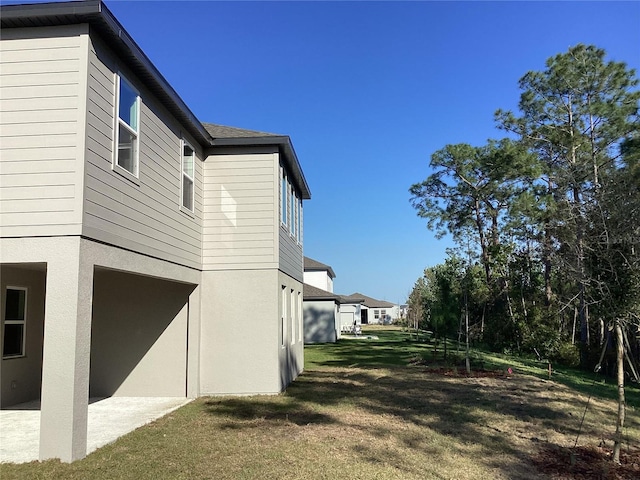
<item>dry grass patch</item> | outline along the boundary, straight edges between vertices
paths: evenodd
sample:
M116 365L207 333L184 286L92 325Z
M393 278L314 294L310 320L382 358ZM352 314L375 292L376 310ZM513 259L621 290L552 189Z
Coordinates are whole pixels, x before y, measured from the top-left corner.
M446 370L431 371L423 366L399 366L392 354L393 345L386 344L379 353L376 345L361 345L359 355L341 345L320 347L310 367L280 396L202 398L70 465L54 461L21 465L0 465L1 479L110 479L125 478L148 479L369 479L523 479L634 478L632 466L620 475L606 463L589 464L583 449L610 447L615 429L616 402L598 395L591 398L569 386L525 374L481 376L445 375ZM640 424L636 409L628 407L623 459L631 459L640 442ZM398 347L401 358L411 358L423 348L403 341ZM544 469L555 462L567 468ZM579 476L584 470L592 473L592 477ZM576 465L569 465L572 451ZM572 449L577 437L579 450ZM365 366L369 360L376 368ZM390 359L391 365L381 365Z

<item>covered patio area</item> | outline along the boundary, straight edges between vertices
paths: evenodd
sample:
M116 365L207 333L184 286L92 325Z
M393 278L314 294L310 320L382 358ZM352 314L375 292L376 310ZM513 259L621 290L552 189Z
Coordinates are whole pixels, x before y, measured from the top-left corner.
M108 398L91 398L88 409L87 454L148 423L165 415L192 401L182 397L110 397ZM0 411L0 462L26 463L39 459L40 436L40 401L32 401L13 406Z

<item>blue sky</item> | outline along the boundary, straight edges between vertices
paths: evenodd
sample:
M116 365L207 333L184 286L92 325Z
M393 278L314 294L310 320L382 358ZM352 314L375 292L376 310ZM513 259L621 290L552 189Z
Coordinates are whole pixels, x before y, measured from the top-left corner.
M304 254L332 266L337 275L333 289L340 294L360 293L394 302L403 302L424 268L442 262L450 240L437 240L410 205L408 187L429 175L429 155L449 143L483 144L488 138L500 138L492 117L496 108L516 109L519 96L518 79L530 70L542 70L546 59L578 43L594 44L606 50L610 58L640 70L640 2L315 2L119 1L109 0L105 3L201 121L290 135L313 195L305 205Z
M494 127L493 114L497 108L515 109L519 98L518 79L530 70L542 70L546 59L578 43L592 43L606 50L610 57L640 70L640 2L211 2L135 2L106 0L108 6L200 120L290 135L311 189L312 199L305 204L304 254L332 266L337 275L333 290L343 294L358 293L402 303L425 268L443 261L449 240L437 240L410 206L408 188L427 177L430 154L449 143L481 144L501 134Z

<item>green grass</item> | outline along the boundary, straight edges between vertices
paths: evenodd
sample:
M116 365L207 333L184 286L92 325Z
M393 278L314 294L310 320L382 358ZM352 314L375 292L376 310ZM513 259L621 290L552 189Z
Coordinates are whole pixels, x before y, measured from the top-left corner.
M336 343L327 344L309 345L305 346L305 369L324 367L361 367L370 368L407 365L411 360L417 356L423 357L429 353L428 344L412 341L410 334L398 328L390 327L383 328L369 327L364 329L360 340L344 339ZM368 335L378 336L379 340L372 340L364 339Z
M395 328L365 329L365 333L379 336L379 340L344 340L336 344L307 346L305 350L305 371L282 395L270 396L201 398L70 465L56 461L36 462L21 465L1 464L1 480L18 479L279 479L284 478L309 479L540 479L549 477L537 471L532 461L543 444L570 448L578 435L580 444L596 445L603 440L609 444L615 427L615 403L609 399L609 385L585 386L596 391L582 424L588 396L572 386L584 382L570 372L554 374L552 381L545 379L541 368L532 362L474 351L474 365L499 371L499 375L468 378L443 359L441 346L435 356L432 342L413 342L407 333ZM640 425L636 409L629 408L625 436L626 448L639 445ZM429 368L447 366L451 375L433 374ZM516 371L512 376L501 375L509 366ZM449 344L449 353L455 353L455 345Z

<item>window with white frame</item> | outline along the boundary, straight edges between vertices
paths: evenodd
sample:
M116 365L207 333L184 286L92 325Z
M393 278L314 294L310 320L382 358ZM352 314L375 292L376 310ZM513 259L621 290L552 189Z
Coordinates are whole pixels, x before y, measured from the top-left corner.
M303 226L303 204L301 199L298 199L298 216L297 239L298 243L302 244L303 240L302 232Z
M379 319L380 317L380 310L374 310L374 319Z
M184 140L182 140L182 199L181 206L192 212L194 211L194 188L195 166L195 150Z
M285 170L281 166L280 171L281 169L281 220L282 224L286 226L288 217L287 218L288 212L288 200L287 196L288 192L288 183Z
M117 75L116 85L117 91L116 102L116 106L118 113L118 119L116 129L116 153L115 164L135 176L138 177L139 137L140 103L140 97L138 93L122 75Z
M4 319L4 325L3 358L10 358L23 357L25 354L26 320L27 292L27 288L17 287L6 287Z
M289 197L290 205L290 232L292 236L295 236L295 221L296 223L295 214L295 191L293 185L290 185Z
M297 297L298 295L298 341L302 343L303 331L303 317L302 300L302 296L301 292L298 292Z
M292 185L291 198L291 208L292 212L291 217L292 215L291 224L292 222L291 231L291 236L296 239L297 233L297 198L295 190Z
M296 327L297 323L296 321L297 311L295 303L295 297L294 293L295 293L294 289L291 289L290 294L290 309L291 313L290 315L291 327L290 332L291 330L291 345L295 344L296 337L295 332Z
M286 297L287 289L285 285L282 285L281 292L281 306L282 310L281 325L281 346L284 347L285 345L286 332L287 310L287 306Z

